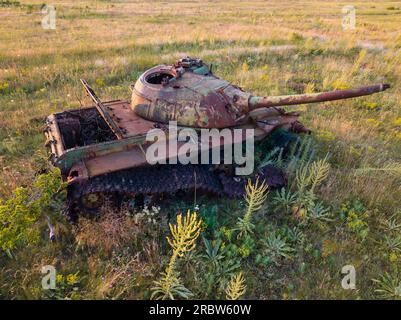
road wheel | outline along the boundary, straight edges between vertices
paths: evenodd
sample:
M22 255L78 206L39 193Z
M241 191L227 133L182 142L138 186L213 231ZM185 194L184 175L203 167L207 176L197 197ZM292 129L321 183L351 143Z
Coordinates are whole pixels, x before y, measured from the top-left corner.
M84 208L88 210L98 210L104 204L106 199L104 195L104 194L96 192L97 193L92 193L85 195L81 198L81 203Z

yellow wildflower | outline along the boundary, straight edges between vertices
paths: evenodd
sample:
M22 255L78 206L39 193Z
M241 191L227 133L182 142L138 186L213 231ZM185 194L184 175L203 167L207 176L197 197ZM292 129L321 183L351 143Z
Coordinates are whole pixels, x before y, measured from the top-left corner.
M189 209L187 214L183 220L181 214L177 216L177 225L169 225L172 237L167 237L167 241L173 249L176 255L183 257L184 253L190 251L194 248L196 244L195 242L201 232L202 220L197 218L197 213L195 212L191 213Z
M361 156L361 151L358 149L352 146L350 146L349 151L352 156L357 156L357 157Z
M370 153L372 153L376 151L376 149L374 147L370 146L368 146L367 151Z
M0 92L2 91L6 91L9 87L9 86L8 82L3 82L5 83L0 83Z
M183 257L185 253L194 249L196 245L196 241L200 234L202 225L202 219L198 219L196 212L191 213L189 209L184 219L181 214L177 216L177 224L175 225L170 224L171 238L167 236L167 241L172 248L173 252L165 271L162 274L162 278L158 281L154 282L156 286L152 288L152 292L151 299L174 299L175 294L184 298L188 298L193 295L189 290L182 285L178 277L178 274L175 270L176 262L179 257Z
M66 280L67 280L67 284L69 285L73 285L77 283L78 279L77 274L68 274Z
M395 120L393 121L395 122L393 122L395 126L401 126L401 117L400 117Z
M350 88L348 84L346 84L342 79L338 79L332 82L332 87L336 90L343 90L348 89Z
M247 63L245 61L242 65L242 69L241 67L242 72L248 72L249 71L249 67Z
M375 127L377 127L382 124L381 123L380 121L373 118L370 118L366 120L367 122L368 123Z
M396 253L392 252L391 252L389 256L389 258L390 262L394 263L395 262L398 260L398 257Z
M228 286L226 290L226 295L227 299L232 300L236 300L243 295L246 291L245 279L244 278L242 272L238 274L233 276L232 277Z
M365 109L374 110L378 107L378 103L372 102L366 102L365 101L364 106L367 108Z
M103 79L99 78L95 80L96 84L99 86L105 86L105 81Z
M65 277L61 274L57 274L56 277L56 282L59 283L63 282L64 278Z

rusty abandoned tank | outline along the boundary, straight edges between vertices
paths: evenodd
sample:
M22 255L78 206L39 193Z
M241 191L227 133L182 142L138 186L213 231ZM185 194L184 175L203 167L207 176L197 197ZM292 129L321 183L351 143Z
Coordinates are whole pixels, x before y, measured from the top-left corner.
M198 164L150 165L145 155L152 142L146 139L146 135L152 130L161 130L169 135L169 121L175 121L177 128L193 128L198 132L203 129L246 129L254 129L253 139L263 140L279 128L297 133L306 133L310 132L298 121L299 113L287 112L277 106L292 105L343 99L372 94L389 88L388 84L379 84L356 89L331 91L321 93L263 97L255 96L228 82L215 76L209 67L200 60L186 57L171 65L159 65L144 72L132 87L132 101L117 100L102 102L86 82L81 80L88 94L93 99L93 105L86 107L54 114L47 118L45 132L47 139L46 145L50 148L50 159L53 164L60 168L63 178L68 184L69 217L74 221L81 212L94 213L109 195L115 199L140 197L151 195L173 194L185 190L197 190L223 196L237 197L242 195L244 185L247 177L236 177L232 169L222 165ZM281 171L271 166L255 169L251 177L260 176L273 187L285 185L285 179ZM208 141L198 149L205 153L216 148L220 150L227 144L243 143L247 136L235 137L230 140L221 139ZM165 156L167 163L179 153L169 150ZM166 137L166 145L170 143Z

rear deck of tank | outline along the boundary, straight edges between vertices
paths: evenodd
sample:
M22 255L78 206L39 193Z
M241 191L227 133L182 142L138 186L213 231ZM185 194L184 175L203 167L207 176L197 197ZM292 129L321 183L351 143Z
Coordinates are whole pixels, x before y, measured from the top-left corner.
M104 104L110 116L114 122L121 130L124 138L130 137L138 135L142 135L146 134L150 130L155 128L155 123L142 118L132 111L130 103L126 101L112 101L104 103Z
M110 141L117 140L117 136L113 132L102 117L95 106L62 112L55 115L60 132L63 144L66 150L78 147L82 147ZM123 138L126 138L138 135L144 135L150 130L154 128L154 123L143 119L138 116L131 110L129 102L117 100L103 103L111 118L123 133Z

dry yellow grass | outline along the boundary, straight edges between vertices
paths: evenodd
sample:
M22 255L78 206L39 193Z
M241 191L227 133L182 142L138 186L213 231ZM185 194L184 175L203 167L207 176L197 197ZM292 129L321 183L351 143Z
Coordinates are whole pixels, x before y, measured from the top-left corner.
M51 113L78 107L84 96L78 78L86 78L104 100L118 98L129 99L130 93L128 86L147 68L160 63L169 63L184 55L197 56L214 65L214 73L256 94L265 95L318 91L383 82L389 82L393 87L384 93L356 99L296 107L292 109L303 112L301 120L312 129L315 145L321 154L330 153L331 172L320 194L326 204L336 209L347 200L359 199L371 212L372 243L361 244L337 225L313 232L313 247L318 247L319 238L329 238L338 245L336 266L351 259L364 270L360 293L341 291L331 278L333 266L325 260L306 261L317 268L309 278L303 274L289 281L298 288L290 297L300 298L311 297L324 298L364 297L363 288L367 292L366 297L372 297L368 282L387 265L388 259L374 249L383 232L376 230L378 216L400 215L401 184L399 175L389 171L370 171L365 169L380 169L389 164L401 164L401 23L401 5L396 1L352 2L356 9L356 29L343 31L341 23L343 6L351 4L345 1L206 1L51 1L57 7L56 30L45 30L40 26L43 15L40 10L43 0L20 1L20 5L0 6L0 199L7 199L17 186L30 184L36 172L46 167L46 155L43 145L44 140L41 130L46 116ZM122 294L128 286L124 281L116 294L109 291L108 284L119 282L122 269L110 267L106 272L106 286L102 287L96 275L91 281L94 292L81 295L102 297ZM275 294L274 283L266 280L266 288L259 288L260 279L252 278L248 280L259 284L247 286L247 292L258 297L270 297ZM106 240L108 232L132 230L122 222L105 233L103 251L110 251L116 244L124 244L130 236ZM148 255L148 267L162 265L159 247L145 247L143 255ZM100 271L103 261L97 260L89 267ZM23 270L29 286L29 261ZM82 259L81 268L86 257L71 258L65 265L76 263L74 259ZM40 256L43 248L35 248L35 254ZM92 228L91 232L99 236L100 231ZM13 276L15 283L19 283L19 276ZM11 289L9 296L19 296ZM87 245L94 239L86 237ZM144 297L143 291L134 297Z

